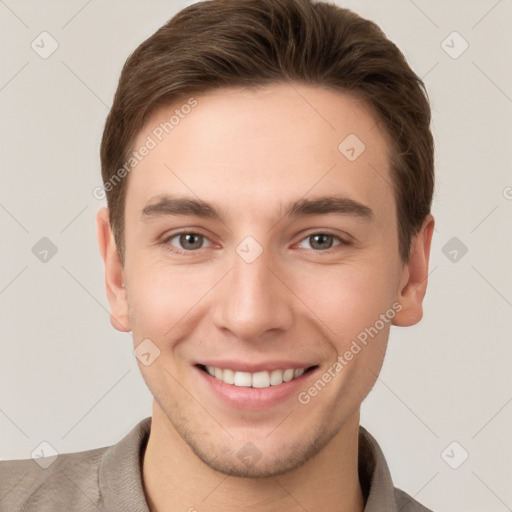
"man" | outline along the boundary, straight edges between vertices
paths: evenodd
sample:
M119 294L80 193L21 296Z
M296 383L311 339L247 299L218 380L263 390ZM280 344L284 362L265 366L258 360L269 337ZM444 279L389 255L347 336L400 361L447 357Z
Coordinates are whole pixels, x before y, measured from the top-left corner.
M382 364L391 325L410 326L421 320L434 220L430 212L433 188L433 142L430 130L430 110L423 84L376 25L347 10L307 0L218 0L196 4L179 13L145 42L127 59L105 128L101 147L102 173L108 204L97 216L99 246L105 263L106 287L114 328L132 333L140 369L154 398L153 413L113 447L60 456L46 471L30 460L3 462L0 468L3 510L214 511L421 511L428 510L393 485L384 457L375 439L359 423L360 405L375 383Z

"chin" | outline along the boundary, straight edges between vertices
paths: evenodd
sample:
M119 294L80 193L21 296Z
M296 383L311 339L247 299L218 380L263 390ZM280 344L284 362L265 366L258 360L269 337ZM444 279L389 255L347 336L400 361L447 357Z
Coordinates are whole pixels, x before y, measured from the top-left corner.
M228 476L243 478L256 478L261 479L273 477L293 471L303 465L321 449L319 440L306 446L302 445L282 447L279 454L262 452L253 444L249 442L244 445L238 450L233 452L231 447L226 447L226 451L218 446L198 446L193 441L187 440L189 445L199 459L213 470Z
M189 426L173 423L174 428L195 454L203 463L213 470L228 476L243 478L255 478L260 479L269 478L288 473L302 466L324 448L335 435L327 433L322 429L313 434L308 430L309 438L295 441L275 439L271 442L267 439L251 441L245 436L242 442L233 437L228 439L224 435L222 440L216 440L207 435L193 433Z

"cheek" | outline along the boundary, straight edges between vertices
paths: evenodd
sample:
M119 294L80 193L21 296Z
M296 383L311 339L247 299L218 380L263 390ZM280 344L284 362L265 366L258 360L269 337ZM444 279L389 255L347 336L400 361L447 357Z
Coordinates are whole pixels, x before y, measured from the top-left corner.
M360 264L334 266L327 268L319 268L315 271L307 272L307 277L296 281L297 294L314 314L321 320L325 328L326 336L341 350L361 333L378 323L379 331L389 330L390 321L385 321L384 327L379 320L392 306L395 299L396 277L390 269L383 269L374 263ZM394 309L389 314L394 314Z
M149 266L139 268L128 276L130 287L128 291L128 299L134 337L138 335L159 339L163 332L170 329L186 312L185 308L189 301L187 296L193 294L192 290L186 286L182 277L178 272L173 275L164 269L157 271Z
M142 357L137 363L146 384L160 403L172 398L162 395L161 391L175 384L173 377L181 379L179 371L175 364L176 355L182 345L182 341L192 337L195 322L190 322L196 312L195 307L207 291L200 278L194 277L183 267L176 269L165 268L157 263L153 265L148 264L138 267L136 272L132 272L127 279L130 284L128 295L129 310L135 351L139 345L149 347L150 357L157 356L147 365ZM146 340L150 340L149 346ZM145 347L144 352L149 351Z
M200 304L215 284L216 280L216 274L198 266L176 266L172 267L158 262L151 262L147 257L142 265L135 265L127 269L127 279L130 284L128 292L128 300L133 332L135 341L145 338L155 339L155 343L172 343L172 339L180 339L186 334L186 330L191 327L190 320L201 309Z

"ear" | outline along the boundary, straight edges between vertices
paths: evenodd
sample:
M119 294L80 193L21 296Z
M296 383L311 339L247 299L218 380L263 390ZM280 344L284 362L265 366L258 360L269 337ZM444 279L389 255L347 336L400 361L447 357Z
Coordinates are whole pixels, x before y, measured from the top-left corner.
M124 284L124 271L122 261L116 246L109 219L109 210L105 207L98 211L96 218L98 243L101 255L105 265L105 280L107 296L110 306L110 318L112 326L116 329L122 332L129 332L131 329L125 285Z
M428 214L425 219L420 230L411 242L411 247L409 261L403 265L402 276L396 300L402 305L402 309L396 314L393 320L393 325L402 326L411 326L418 323L421 319L423 315L422 303L426 292L428 277L428 268L431 243L434 227L434 219L432 215Z

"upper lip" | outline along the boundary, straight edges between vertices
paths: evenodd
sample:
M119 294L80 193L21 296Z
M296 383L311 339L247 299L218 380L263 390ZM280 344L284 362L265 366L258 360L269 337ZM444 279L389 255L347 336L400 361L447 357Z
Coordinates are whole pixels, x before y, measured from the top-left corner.
M282 360L263 361L258 363L253 362L249 362L229 360L208 360L197 364L223 369L229 369L235 371L254 373L264 371L282 370L291 369L308 368L317 365L309 362L302 362Z

